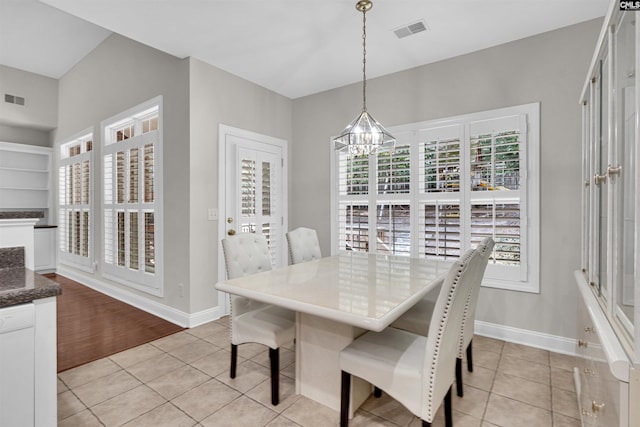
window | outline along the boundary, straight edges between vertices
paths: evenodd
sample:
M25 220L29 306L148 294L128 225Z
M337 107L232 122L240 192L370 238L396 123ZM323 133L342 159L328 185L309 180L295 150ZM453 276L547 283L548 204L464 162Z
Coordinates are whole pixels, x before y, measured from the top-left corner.
M91 236L93 225L92 201L93 197L92 185L93 161L92 151L93 145L93 133L82 132L82 136L76 136L67 141L60 144L58 150L59 159L58 176L58 193L59 239L60 261L86 270L91 268L93 256Z
M478 244L484 237L491 236L496 242L485 276L484 285L533 292L538 292L539 236L539 103L519 106L396 127L389 130L398 138L395 151L369 156L353 156L343 152L334 152L333 169L333 232L335 250L353 250L452 260Z
M159 98L122 114L103 123L103 240L104 244L103 259L103 270L106 276L129 286L160 296L163 292L161 278L161 224L162 212L159 197L162 193L161 157L161 107Z

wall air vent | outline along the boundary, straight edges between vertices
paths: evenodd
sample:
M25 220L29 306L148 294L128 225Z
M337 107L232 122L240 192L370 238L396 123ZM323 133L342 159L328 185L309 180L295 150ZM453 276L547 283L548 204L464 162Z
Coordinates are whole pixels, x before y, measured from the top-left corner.
M8 103L25 106L25 99L24 97L14 96L16 95L5 94L4 97L5 102Z
M398 38L402 38L416 34L425 31L429 29L424 20L419 20L419 21L397 28L393 30L393 31Z

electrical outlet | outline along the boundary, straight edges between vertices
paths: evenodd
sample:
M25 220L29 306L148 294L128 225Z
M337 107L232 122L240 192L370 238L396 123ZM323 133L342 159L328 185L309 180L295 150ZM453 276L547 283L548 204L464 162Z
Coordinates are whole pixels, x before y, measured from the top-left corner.
M180 284L178 284L179 291L179 295L180 297L184 297L184 286L181 282Z

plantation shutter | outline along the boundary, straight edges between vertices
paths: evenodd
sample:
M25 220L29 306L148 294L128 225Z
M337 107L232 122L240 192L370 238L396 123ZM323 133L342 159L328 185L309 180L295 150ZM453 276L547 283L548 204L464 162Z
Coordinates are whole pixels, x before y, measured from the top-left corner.
M421 220L420 235L421 244L419 248L420 255L431 258L454 259L460 257L462 248L461 239L460 207L459 203L444 202L445 203L435 202L422 205L420 220Z
M375 157L376 163L375 167L377 180L377 193L375 197L375 233L370 233L369 239L375 238L375 251L378 253L411 256L411 206L410 202L411 182L411 155L410 145L402 143L399 138L394 151L378 153Z
M105 126L105 145L103 149L103 200L104 244L103 267L105 274L114 278L124 280L127 285L155 294L159 294L160 280L156 278L157 268L157 240L156 217L159 206L156 197L156 189L158 174L156 158L160 136L158 126L159 110L157 106L109 126Z
M279 240L271 237L280 235L282 228L282 221L283 213L277 211L282 195L280 189L281 187L281 159L278 155L264 151L250 150L238 147L238 171L239 175L238 180L241 184L240 209L239 231L246 233L257 233L265 236L268 243L273 265L286 265L286 260L280 259L284 248L277 247Z
M91 226L91 210L92 138L92 133L60 145L60 156L58 172L59 239L58 246L60 250L60 260L69 264L86 268L90 267L92 262L90 258L91 250L90 232Z
M338 196L337 219L339 232L337 237L339 250L369 251L369 209L368 205L369 191L369 157L364 155L354 156L344 152L336 152L337 162L338 185L337 192Z
M516 267L520 268L520 273L510 276L516 279L526 276L526 264L521 264L523 249L525 245L523 230L526 226L526 219L520 212L526 212L526 199L522 199L522 194L526 194L526 118L520 114L475 122L469 124L470 144L470 190L470 240L474 246L487 236L494 238L495 246L490 259L489 272L493 268Z

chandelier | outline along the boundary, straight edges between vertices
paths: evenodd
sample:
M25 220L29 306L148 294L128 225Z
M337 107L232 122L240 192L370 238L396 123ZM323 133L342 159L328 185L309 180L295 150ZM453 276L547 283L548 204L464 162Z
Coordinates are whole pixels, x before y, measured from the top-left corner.
M371 9L373 5L371 0L359 0L356 4L356 9L363 13L363 83L362 87L363 97L363 105L361 114L356 118L342 131L338 137L334 138L334 146L337 151L345 151L353 155L368 155L377 153L383 151L393 150L395 147L395 138L376 120L367 112L366 103L366 12Z

